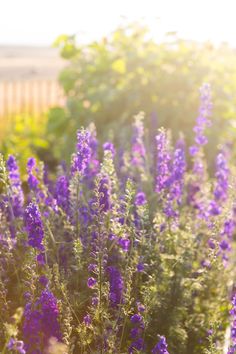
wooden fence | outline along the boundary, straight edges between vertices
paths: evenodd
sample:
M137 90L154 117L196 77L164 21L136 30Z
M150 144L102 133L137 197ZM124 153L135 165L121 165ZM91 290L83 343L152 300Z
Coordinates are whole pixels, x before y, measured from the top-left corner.
M0 118L6 119L18 114L31 114L34 116L38 116L46 112L50 107L57 106L63 106L65 100L62 89L56 81L48 80L36 80L25 81L0 81Z

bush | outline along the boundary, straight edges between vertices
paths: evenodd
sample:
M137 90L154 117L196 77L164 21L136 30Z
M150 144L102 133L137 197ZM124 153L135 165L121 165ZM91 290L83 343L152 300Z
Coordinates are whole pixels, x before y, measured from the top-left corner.
M229 301L234 279L232 258L233 239L235 224L235 168L231 166L228 145L222 146L216 158L216 173L212 180L208 177L203 147L207 142L204 129L210 125L211 99L209 85L204 85L201 90L201 105L195 128L195 142L190 149L192 162L190 167L186 163L186 151L184 139L180 138L174 147L171 142L170 133L163 129L159 130L153 145L144 145L145 133L142 114L135 117L130 151L123 152L108 141L103 146L104 156L101 163L98 157L98 143L94 126L86 130L82 129L77 132L77 146L68 168L64 163L60 165L55 179L49 177L43 164L36 164L34 157L27 161L28 188L23 194L18 168L14 157L10 156L5 164L0 162L1 191L0 256L0 309L1 313L0 338L1 353L120 353L186 354L222 353L225 342L225 334L230 324L229 313Z
M130 121L133 115L142 110L146 112L145 127L152 130L162 126L171 129L174 139L178 138L179 126L185 134L188 144L193 137L192 130L194 118L194 113L197 109L198 101L197 90L203 82L209 82L213 88L214 103L213 126L209 134L210 148L206 150L212 161L215 153L217 144L227 139L234 139L235 133L235 108L236 72L235 51L224 44L217 48L208 43L201 44L179 39L174 34L170 34L163 43L157 44L151 37L147 28L135 24L118 28L113 34L101 40L84 45L77 44L75 36L60 36L55 44L60 47L62 57L68 61L68 65L61 73L59 79L67 96L67 108L64 115L64 120L60 118L60 123L63 131L54 136L54 145L57 150L58 135L64 137L64 157L67 150L67 157L72 150L75 139L75 132L78 126L86 126L91 122L95 122L99 136L102 140L110 132L115 131L115 140L125 143L130 136ZM58 120L55 114L52 118L58 126Z

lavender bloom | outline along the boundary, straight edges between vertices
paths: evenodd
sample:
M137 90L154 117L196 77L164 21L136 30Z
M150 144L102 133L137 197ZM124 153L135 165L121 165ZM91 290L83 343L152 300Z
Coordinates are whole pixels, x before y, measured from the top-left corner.
M185 147L184 141L183 140L179 140L177 144L177 148L175 149L173 158L172 175L171 174L172 184L170 193L171 195L171 199L175 199L179 205L181 202L184 185L184 176L186 169Z
M142 303L138 302L136 303L138 311L140 312L144 312L145 311L145 307Z
M87 285L89 288L93 288L96 284L97 282L95 278L91 277L89 279L88 277Z
M103 150L106 151L110 151L112 155L113 159L115 155L115 150L114 145L110 142L105 142L103 145Z
M135 116L135 120L133 124L133 130L132 145L131 160L131 164L134 166L140 167L144 167L145 163L145 157L146 153L144 144L143 139L144 137L143 114L138 114L140 115Z
M132 323L141 323L143 321L143 317L142 316L138 314L134 314L130 319Z
M217 156L216 161L216 171L215 175L216 179L216 182L214 190L214 198L210 203L209 207L209 211L210 215L219 215L221 212L221 205L227 198L228 186L229 172L230 172L228 167L226 155L225 151L221 151Z
M123 250L123 251L128 252L130 247L130 240L128 239L120 238L118 242L119 242L119 244Z
M10 338L10 339L7 345L7 348L10 350L20 354L26 354L26 352L24 348L24 342L22 341L15 340L14 338Z
M169 354L168 350L167 349L168 346L166 342L166 338L163 336L161 336L159 341L156 345L152 350L151 353L154 354Z
M109 176L102 176L99 183L99 202L101 209L101 210L105 212L109 210L111 206L110 195L111 194L110 179L107 177Z
M164 212L168 218L176 218L178 215L178 211L176 211L175 202L179 205L181 204L184 186L184 175L186 170L185 147L184 140L179 140L173 156L173 162L171 167L169 180L168 182L169 188L166 203L164 207Z
M88 314L84 316L83 321L87 327L88 326L92 323L92 321L91 316Z
M39 183L38 179L37 178L34 174L34 172L36 169L36 160L32 157L33 158L29 158L27 164L28 180L28 184L31 190L36 190Z
M43 223L42 225L41 215L38 206L34 203L30 203L27 207L25 211L25 222L26 228L28 235L28 244L31 246L40 250L44 250L44 245L43 247L42 241L44 236Z
M131 353L131 354L136 352L136 350L143 350L144 348L144 341L142 337L144 326L143 317L139 314L133 314L135 315L131 316L130 320L135 326L135 328L132 328L130 333L132 338L135 339L131 344L129 348L129 353Z
M193 156L198 152L200 147L208 142L206 136L205 138L204 132L205 128L210 126L211 124L209 117L211 116L212 112L211 89L209 84L205 83L200 89L200 98L201 102L199 110L199 114L196 121L196 126L194 127L195 137L195 141L196 145L191 147L190 149L190 153Z
M228 186L229 172L230 172L228 166L226 156L224 152L222 152L217 155L216 162L216 176L217 182L214 191L214 195L216 200L219 201L225 201L227 197Z
M156 136L157 150L157 166L156 187L156 192L161 193L165 188L169 187L170 178L171 172L170 168L171 156L169 148L169 143L168 139L167 134L164 130L160 130L160 133Z
M137 272L143 272L144 270L144 264L140 262L140 263L137 264Z
M231 340L232 344L228 350L227 354L235 354L236 352L236 295L234 295L232 301L232 306L233 306L231 310L230 311L230 315L232 316L231 331Z
M56 182L55 194L55 198L59 207L61 207L66 213L69 212L69 197L70 193L69 188L69 182L67 177L65 176L59 176Z
M45 253L42 253L42 252L38 254L36 258L37 263L41 266L45 265L46 264Z
M22 210L24 202L24 197L23 192L21 187L21 183L19 171L15 157L11 155L8 159L7 162L7 166L9 173L9 179L12 191L11 196L11 203L13 211L15 217L17 217L21 216L23 211Z
M136 351L140 351L144 349L144 342L143 338L139 337L141 338L139 338L132 342L129 348L129 354L133 354L138 352Z
M107 270L109 274L110 292L109 296L111 304L111 306L115 307L120 304L122 303L122 296L123 288L124 286L122 277L118 269L114 266L109 266L107 269Z
M227 352L227 354L235 354L236 352L236 344L235 344L231 346L230 347Z
M87 130L82 129L77 132L77 151L75 155L73 156L71 169L72 175L76 172L81 172L79 173L84 174L85 171L88 167L91 159L92 151L91 147L90 146L91 133Z
M135 197L135 202L134 202L136 206L142 206L142 205L146 204L147 200L146 201L146 196L144 192L138 192Z
M59 312L56 297L47 289L42 292L40 297L34 304L28 303L25 307L24 315L23 332L24 340L27 353L31 354L35 353L42 348L46 348L51 337L55 337L59 340L61 339L61 335L60 328L58 320Z
M207 219L209 215L209 205L206 200L205 195L201 192L203 189L203 183L206 177L205 170L205 166L203 158L203 153L202 146L207 143L207 139L204 135L205 128L211 125L209 118L211 115L212 108L211 95L211 90L209 84L204 84L200 89L200 100L201 100L199 112L199 116L197 117L196 126L194 127L195 137L195 145L190 148L190 153L193 157L193 172L194 180L191 181L189 185L188 196L187 200L193 207L199 210L199 218Z
M89 188L93 188L94 186L94 178L98 172L100 164L98 158L98 151L97 153L98 147L98 143L96 135L96 129L95 127L92 123L89 128L89 137L88 142L91 154L90 158L88 159L88 163L86 168L84 174L85 181Z
M43 275L39 277L39 282L42 286L46 287L48 283L48 278L44 275Z

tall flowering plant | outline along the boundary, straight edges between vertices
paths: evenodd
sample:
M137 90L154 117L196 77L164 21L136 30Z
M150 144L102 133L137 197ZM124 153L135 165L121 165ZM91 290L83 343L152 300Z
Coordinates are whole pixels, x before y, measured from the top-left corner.
M229 354L235 351L234 309L229 313L228 299L234 276L233 270L235 219L235 177L230 155L223 146L216 157L215 177L209 178L203 146L207 143L205 128L209 127L209 118L212 112L211 94L209 85L203 85L200 93L201 103L195 129L195 142L191 148L192 164L186 163L189 159L183 136L173 145L170 132L162 128L157 131L154 146L148 146L147 142L143 115L135 117L132 141L121 149L109 141L99 145L94 125L77 132L77 145L69 166L64 164L58 167L56 175L48 175L46 166L30 157L26 166L27 178L24 193L16 159L11 155L5 163L1 157L0 164L1 199L0 204L0 314L0 353L42 354L47 353L105 353L201 354L222 352L225 345L225 335L231 325L232 342L229 346Z

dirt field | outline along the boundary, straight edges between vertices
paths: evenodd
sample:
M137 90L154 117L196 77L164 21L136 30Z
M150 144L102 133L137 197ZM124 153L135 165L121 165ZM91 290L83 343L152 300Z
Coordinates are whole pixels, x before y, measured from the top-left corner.
M61 68L67 64L60 58L60 57L57 49L44 47L24 47L0 46L0 81L10 81L33 80L42 80L40 79L52 80L57 79L58 74Z

